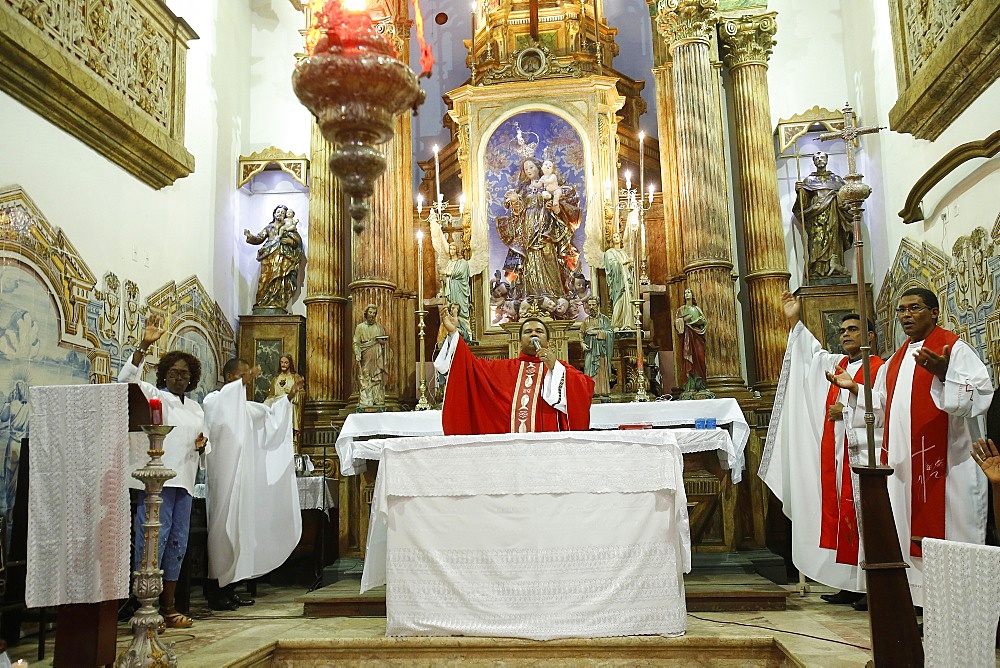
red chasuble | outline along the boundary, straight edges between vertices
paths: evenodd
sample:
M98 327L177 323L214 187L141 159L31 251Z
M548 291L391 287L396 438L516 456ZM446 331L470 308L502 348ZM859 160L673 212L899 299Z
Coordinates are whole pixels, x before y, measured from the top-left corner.
M919 367L914 369L909 417L892 415L892 420L909 418L911 425L910 455L911 459L911 495L910 518L912 535L945 539L945 498L947 467L949 415L934 404L930 391L934 375ZM890 359L887 366L883 448L880 463L887 465L890 428L890 411L901 362L911 342L908 338ZM945 345L952 349L959 337L952 332L936 326L923 342L923 346L941 356ZM920 547L911 543L911 556L923 556Z
M457 347L447 381L442 418L444 435L465 435L573 430L589 430L590 410L594 388L594 380L567 364L564 387L568 414L560 413L541 398L542 383L547 370L539 358L521 353L517 359L481 360L475 357L462 338L458 336Z
M835 550L837 563L858 565L859 535L849 454L846 433L839 448L835 438L835 423L826 419L830 406L836 403L841 389L832 383L825 402L824 425L820 457L821 479L821 518L820 547ZM870 356L870 365L873 378L884 361L877 356ZM839 456L843 460L839 496L837 486L837 460ZM855 383L863 384L863 366L858 368L854 377ZM841 369L847 369L849 359L845 355L837 366Z

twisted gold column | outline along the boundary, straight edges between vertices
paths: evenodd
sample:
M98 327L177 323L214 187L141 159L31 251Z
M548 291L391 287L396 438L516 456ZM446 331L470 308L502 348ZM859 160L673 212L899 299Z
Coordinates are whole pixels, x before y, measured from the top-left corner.
M333 427L339 410L344 406L345 388L343 366L346 298L343 293L342 268L345 264L345 236L343 204L340 189L328 167L330 145L313 122L311 136L311 172L310 177L308 271L306 306L306 352L308 363L300 363L308 372L304 421L308 431Z
M771 125L767 79L767 61L774 43L776 13L723 20L719 30L726 65L731 70L739 176L742 192L741 208L746 244L747 275L746 280L756 364L756 388L773 397L780 373L787 337L787 327L782 312L780 294L788 288L789 273L787 269Z
M712 95L715 88L710 53L710 38L717 22L718 0L667 0L661 4L656 20L658 32L668 44L672 58L673 89L681 233L683 240L684 271L687 282L710 323L706 338L709 388L725 395L745 391L740 362L737 318L732 276L733 264L720 107Z

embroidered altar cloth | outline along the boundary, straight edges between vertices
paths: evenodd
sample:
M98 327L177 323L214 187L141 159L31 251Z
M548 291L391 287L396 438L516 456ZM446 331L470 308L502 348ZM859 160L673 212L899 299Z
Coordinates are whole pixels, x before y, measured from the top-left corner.
M127 394L128 384L116 384L31 387L31 426L27 564L25 603L30 608L98 602L129 597L130 513L127 488L129 447Z
M386 583L387 635L463 635L541 638L682 634L687 627L682 573L690 571L690 539L680 451L670 430L635 430L618 432L577 432L385 439L373 499L362 591Z

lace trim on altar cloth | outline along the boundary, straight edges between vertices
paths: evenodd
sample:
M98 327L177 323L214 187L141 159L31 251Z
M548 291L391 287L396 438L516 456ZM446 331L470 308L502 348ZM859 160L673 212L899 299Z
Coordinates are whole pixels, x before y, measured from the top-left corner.
M472 495L631 492L674 490L679 485L680 453L673 436L664 430L640 435L633 431L623 437L599 434L592 437L564 432L550 439L534 437L530 440L509 435L496 441L488 437L474 437L485 441L447 447L428 447L394 451L388 446L383 452L385 494L389 496L468 496ZM475 448L474 456L460 456L455 452Z
M96 602L128 598L130 542L130 513L127 487L129 442L128 433L127 383L38 387L31 389L31 424L26 603L29 608Z
M686 630L686 609L682 582L678 576L676 547L668 542L550 549L512 548L481 551L462 549L430 550L414 548L394 548L388 552L387 635L437 635L454 634L545 639L564 637L602 637L651 634L678 635Z
M925 666L995 666L995 639L1000 608L1000 548L988 546L927 538L922 542L923 564Z

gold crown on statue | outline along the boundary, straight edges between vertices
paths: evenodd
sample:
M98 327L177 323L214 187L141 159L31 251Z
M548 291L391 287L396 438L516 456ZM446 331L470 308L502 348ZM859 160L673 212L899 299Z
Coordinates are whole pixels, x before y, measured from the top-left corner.
M515 120L514 125L516 132L516 145L513 140L509 144L512 151L523 158L534 157L540 139L536 133L529 131L527 133L523 132L518 123ZM533 136L535 141L525 141L528 136Z

